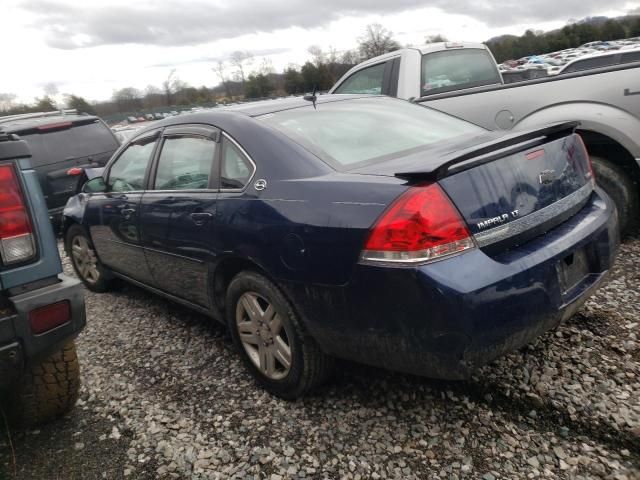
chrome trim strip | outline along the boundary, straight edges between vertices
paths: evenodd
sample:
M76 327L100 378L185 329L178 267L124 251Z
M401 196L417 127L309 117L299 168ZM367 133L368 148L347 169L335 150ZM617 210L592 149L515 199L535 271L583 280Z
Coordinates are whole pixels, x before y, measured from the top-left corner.
M586 201L594 190L593 184L590 181L578 190L558 201L526 216L513 221L505 225L498 226L486 231L480 232L474 235L475 240L480 247L484 247L522 233L532 228L534 228L552 219L562 213Z

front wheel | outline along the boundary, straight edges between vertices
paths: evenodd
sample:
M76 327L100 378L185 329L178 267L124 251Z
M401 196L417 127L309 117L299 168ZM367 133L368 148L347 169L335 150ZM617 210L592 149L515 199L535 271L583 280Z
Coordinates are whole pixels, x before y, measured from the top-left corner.
M82 226L76 224L71 226L67 232L65 238L65 249L70 259L76 273L88 289L97 292L104 292L110 289L112 281L110 273L102 264L97 256L92 243L91 242Z
M258 273L246 271L237 275L228 287L226 298L226 310L227 320L233 341L249 371L261 386L276 396L287 399L296 399L318 386L329 376L333 364L332 359L322 352L314 339L307 335L292 306L277 287L270 281Z

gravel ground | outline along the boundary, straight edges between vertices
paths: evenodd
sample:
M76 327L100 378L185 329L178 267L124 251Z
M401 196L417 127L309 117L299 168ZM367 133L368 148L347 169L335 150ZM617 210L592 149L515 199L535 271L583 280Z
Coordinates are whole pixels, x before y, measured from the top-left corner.
M456 478L587 478L640 479L640 239L625 243L609 284L595 295L575 317L538 341L483 368L468 382L440 382L348 364L322 391L294 404L275 399L256 387L233 351L223 329L202 316L133 287L102 295L86 292L88 324L78 342L83 378L81 399L76 409L63 419L36 430L11 432L14 458L6 435L0 435L0 478L36 479L149 478L265 478L273 480L289 478L401 479Z

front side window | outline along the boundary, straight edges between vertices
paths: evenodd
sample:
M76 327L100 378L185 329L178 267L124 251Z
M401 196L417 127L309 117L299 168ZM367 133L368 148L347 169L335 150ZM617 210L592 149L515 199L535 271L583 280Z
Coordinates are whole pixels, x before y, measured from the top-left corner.
M215 153L216 143L211 139L194 135L165 138L159 158L154 188L158 190L184 190L205 189L209 187L209 180Z
M253 166L245 156L229 139L225 137L222 144L222 157L220 177L220 187L223 189L242 189L249 181L253 173Z
M338 170L346 170L379 162L425 149L436 143L464 135L478 135L484 132L481 127L426 107L387 97L369 97L346 101L328 102L317 105L317 110L306 107L293 109L262 115L257 118L278 130Z
M110 169L107 183L108 191L117 192L122 192L143 190L146 171L152 155L155 144L155 138L147 138L135 142L128 147L118 158Z
M421 92L422 96L467 88L501 83L500 76L495 64L488 51L481 49L464 49L460 50L446 50L422 55L422 78Z
M346 79L333 93L340 94L370 94L381 95L382 93L385 65L385 62L384 63L368 67L355 73Z

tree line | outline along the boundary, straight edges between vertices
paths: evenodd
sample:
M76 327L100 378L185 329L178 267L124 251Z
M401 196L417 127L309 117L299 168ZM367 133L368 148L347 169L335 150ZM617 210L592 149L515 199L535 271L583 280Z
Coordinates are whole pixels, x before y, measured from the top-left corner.
M281 72L276 72L268 58L256 67L253 55L246 51L234 51L228 59L217 61L211 68L219 81L218 85L194 87L181 80L173 68L159 86L151 85L142 90L128 87L114 91L110 100L90 103L83 98L73 94L64 95L63 103L68 108L74 108L80 111L107 117L147 111L159 111L193 105L210 106L217 103L225 103L245 99L267 98L279 95L297 95L317 90L326 91L347 71L356 64L373 57L399 49L403 46L395 39L392 32L379 24L372 24L367 26L359 37L355 48L340 52L333 48L324 49L316 44L308 48L309 58L302 66L290 64ZM547 33L529 30L522 36L506 35L486 42L498 62L579 46L585 43L598 40L616 40L640 35L640 15L610 19L602 17L590 18L577 22L571 22L561 29ZM44 87L45 95L31 104L16 103L16 94L0 93L0 115L54 110L59 107L53 99L58 93L55 85L50 84ZM441 34L425 37L424 43L447 41Z
M548 53L565 49L574 48L593 41L608 41L640 36L640 16L627 16L616 19L610 19L602 17L588 18L578 22L571 22L559 30L544 33L527 30L524 35L520 36L507 35L485 42L499 63L512 59L518 59L531 55Z

